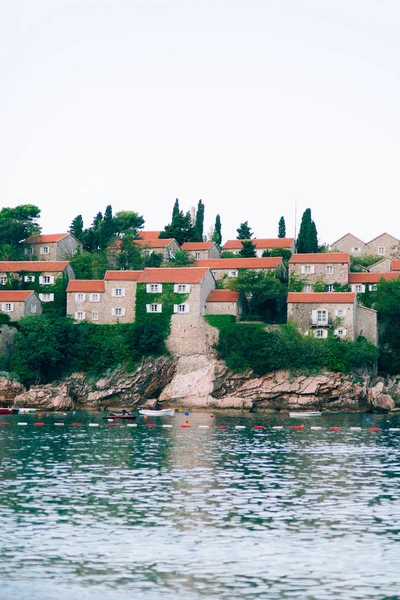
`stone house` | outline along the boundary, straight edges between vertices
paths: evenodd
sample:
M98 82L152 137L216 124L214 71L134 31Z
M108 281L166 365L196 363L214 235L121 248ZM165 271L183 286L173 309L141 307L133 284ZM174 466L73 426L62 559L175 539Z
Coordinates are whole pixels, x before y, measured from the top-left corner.
M65 261L46 261L45 263L41 261L0 261L0 289L13 289L15 277L20 283L21 279L25 287L33 287L42 303L53 302L56 294L64 294L64 289L59 289L58 282L61 278L67 284L68 280L75 279L75 274L69 262Z
M392 269L392 263L393 261L388 257L386 257L376 262L369 266L366 270L367 272L378 273L386 273L391 271Z
M377 289L377 285L381 279L388 280L392 280L400 278L400 272L376 273L369 273L349 273L348 279L350 287L352 292L360 293L364 293L368 290L370 291L374 291Z
M182 250L186 251L186 252L196 260L219 259L221 255L221 251L218 245L214 242L210 241L211 242L185 242L182 246Z
M105 284L104 280L72 280L68 283L67 292L67 315L78 321L83 320L87 320L96 323L104 323L104 298Z
M136 291L138 281L143 272L139 270L114 271L110 270L105 273L104 280L105 289L104 294L104 307L103 311L104 319L103 323L129 323L135 321Z
M369 242L364 242L359 238L348 232L347 234L335 242L330 246L331 250L341 252L347 252L353 255L374 255L384 257L392 257L397 255L398 253L396 249L400 243L400 240L386 233L380 235Z
M327 287L326 291L333 292L333 283L338 283L345 286L348 282L350 258L348 253L331 252L333 253L320 253L298 254L293 255L289 261L289 280L298 279L304 281L304 292L312 292L312 286L319 282L325 283Z
M172 238L164 239L149 239L138 239L134 240L134 244L140 248L144 255L150 255L154 253L162 254L164 263L167 263L168 260L174 258L176 254L180 249L180 247L176 240ZM121 239L115 241L109 246L108 251L109 256L115 260L115 256L119 253L122 243Z
M42 315L42 305L40 300L35 292L31 290L8 290L6 291L0 291L0 312L8 315L13 322L24 317Z
M68 261L73 255L82 250L82 245L71 233L63 233L61 234L55 234L32 236L26 239L24 243L24 253L28 256L41 261Z
M337 336L354 341L360 336L364 336L369 341L375 345L378 343L377 314L375 310L358 305L357 294L353 292L296 293L291 291L288 295L288 321L295 323L305 335L312 335L318 338L327 338L329 330Z
M275 272L276 276L283 280L287 279L287 267L281 257L267 257L263 258L227 258L207 260L200 260L196 262L196 266L210 268L216 281L237 277L241 270L250 270L258 272L262 271L271 272Z
M246 300L244 294L235 291L219 289L212 290L207 298L206 305L206 311L207 315L233 315L237 321L243 318L246 312Z
M252 241L256 249L257 257L262 257L262 254L266 251L270 251L274 249L285 249L290 250L292 254L295 252L295 238L261 238L259 239L246 240L237 240L239 239L229 240L223 245L222 250L231 252L238 255L242 247L242 241Z

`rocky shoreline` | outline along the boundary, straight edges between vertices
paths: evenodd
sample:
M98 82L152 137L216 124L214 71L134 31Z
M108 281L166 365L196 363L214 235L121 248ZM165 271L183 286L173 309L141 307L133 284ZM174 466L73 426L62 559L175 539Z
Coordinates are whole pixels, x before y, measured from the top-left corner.
M223 409L275 411L320 410L327 412L383 412L400 411L400 376L388 379L378 378L371 379L368 373L346 375L339 373L324 372L316 375L294 375L286 371L279 371L259 377L250 372L235 374L229 371L225 364L212 355L200 354L173 358L169 356L143 360L135 371L129 373L122 366L99 378L89 377L82 373L75 373L62 381L44 385L33 386L27 391L20 383L5 376L0 377L0 404L49 410L100 410L112 408L135 409L140 406L165 406L192 410Z

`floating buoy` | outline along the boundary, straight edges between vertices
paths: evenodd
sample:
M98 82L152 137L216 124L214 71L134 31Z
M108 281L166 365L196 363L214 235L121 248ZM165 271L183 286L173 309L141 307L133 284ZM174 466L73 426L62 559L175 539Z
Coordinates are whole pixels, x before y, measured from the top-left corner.
M238 425L234 427L236 428L234 429L240 429L238 430L244 429L247 427L243 425Z
M338 431L342 429L339 427L330 427L330 429L329 427L330 431Z
M368 417L366 419L367 424L368 423L372 420Z
M369 431L379 431L382 430L378 427L371 427L370 426Z
M36 422L35 421L34 426L39 427L44 426L44 423L42 422Z
M256 425L255 424L254 429L265 429L265 426L261 425Z
M295 425L291 426L291 429L294 430L304 430L304 424L300 425Z
M186 415L184 416L189 416L189 412L187 411L186 410L184 414Z
M38 417L42 417L42 413L38 413L37 417L38 415Z
M97 423L89 423L88 426L91 427L97 427L100 425Z
M181 428L189 428L192 426L183 424L182 423Z
M283 426L273 426L272 429L275 430L282 430L283 428Z
M350 427L350 430L353 431L360 431L363 429L360 427Z
M146 423L145 426L148 427L155 427L155 423Z
M127 423L127 427L137 427L137 424L135 423Z
M222 429L227 429L227 426L225 425L220 425L218 426L217 427L217 428Z
M119 425L116 423L108 423L108 427L116 427Z
M79 427L83 424L79 423L72 423L72 426L75 427Z
M323 428L319 426L311 426L310 429L313 430L320 430Z
M199 428L209 428L209 426L207 425L199 425Z
M26 426L27 424L27 422L18 422L17 425L20 426Z

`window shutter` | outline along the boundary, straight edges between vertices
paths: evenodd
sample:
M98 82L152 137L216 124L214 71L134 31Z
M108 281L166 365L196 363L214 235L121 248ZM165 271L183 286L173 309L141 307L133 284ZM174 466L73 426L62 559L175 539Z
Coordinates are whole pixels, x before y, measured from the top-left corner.
M112 290L112 296L115 297L116 295L116 291L114 287Z
M112 314L112 316L115 316L116 312L114 306L111 310Z
M121 316L125 316L125 308L121 308Z
M301 267L301 273L304 274L305 274L305 267L303 264Z
M315 272L315 266L313 265L311 265L310 270L310 271L313 275Z
M176 304L174 304L173 308L173 312L176 313L178 313L178 305Z
M162 311L162 304L158 304L157 307L157 312L161 313Z
M190 293L191 286L189 285L191 284L185 284L185 291L186 293Z
M185 312L188 313L190 312L189 305L190 304L185 304Z
M43 276L39 276L39 284L42 284L43 286L44 282L44 278Z
M78 318L78 312L75 312L75 317L74 317L76 321Z
M149 313L151 312L151 304L146 304L146 312Z
M323 336L321 337L326 338L328 337L328 331L326 330L323 331Z
M125 297L125 288L121 288L121 296L124 297Z
M174 284L174 293L178 293L179 286L177 285L179 284Z
M50 284L54 284L54 276L50 276Z
M317 322L317 310L312 310L312 322L315 323Z
M146 291L147 293L151 293L151 284L146 284Z

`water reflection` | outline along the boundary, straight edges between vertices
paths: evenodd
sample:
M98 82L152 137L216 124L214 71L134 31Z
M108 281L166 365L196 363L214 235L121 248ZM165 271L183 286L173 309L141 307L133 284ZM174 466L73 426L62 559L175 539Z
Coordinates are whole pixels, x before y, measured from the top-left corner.
M10 417L11 425L0 427L1 484L0 499L2 526L0 533L0 598L70 598L76 594L81 598L201 599L327 598L360 599L397 597L398 583L397 541L400 528L399 479L400 435L395 433L350 432L349 426L366 426L365 415L330 416L317 423L325 428L319 431L291 432L289 418L277 415L214 415L197 413L189 416L191 429L179 428L185 417L178 413L172 429L118 426L110 429L100 416L82 414L75 417L86 425L72 429L70 416L65 417L66 427L53 426L60 417L43 417L46 427L20 426ZM285 424L284 430L253 430L252 425L261 422L266 425ZM387 417L375 416L370 424L388 428ZM331 433L326 426L340 424L343 430ZM86 427L88 420L98 420L98 428ZM234 430L236 424L247 424L246 430ZM227 430L217 429L218 424L228 424Z

